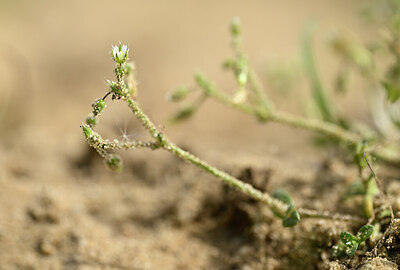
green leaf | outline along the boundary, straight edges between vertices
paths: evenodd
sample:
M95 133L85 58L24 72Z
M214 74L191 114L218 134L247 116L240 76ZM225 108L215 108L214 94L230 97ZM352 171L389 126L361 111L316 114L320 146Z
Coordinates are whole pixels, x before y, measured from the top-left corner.
M346 246L346 247L345 251L346 255L351 256L349 257L353 256L358 248L359 244L357 243L353 244L355 245L350 246Z
M385 209L381 211L378 216L380 218L390 217L391 216L391 212L390 209Z
M186 120L191 117L194 113L195 111L195 107L190 105L188 106L183 108L177 112L174 116L169 119L170 123L174 124L178 122L180 122Z
M109 154L106 158L105 162L108 168L113 171L116 172L121 172L123 167L123 163L122 159L119 155L115 154Z
M359 239L352 234L346 231L342 231L340 235L340 238L344 246L341 246L342 250L344 251L346 255L351 256L353 256L355 253L358 247L359 243Z
M294 207L295 206L291 206L288 210L285 216L283 217L282 221L282 225L285 227L290 227L294 226L299 223L300 219L300 216L298 212Z
M362 181L357 181L353 183L347 188L347 189L344 196L345 199L358 195L364 195L365 193L365 186Z
M342 231L340 234L340 240L347 246L352 246L356 243L358 243L358 238L352 234L346 231Z
M314 25L310 22L304 29L302 34L301 51L303 62L304 67L311 85L312 93L314 101L318 108L323 120L330 122L335 122L335 118L334 113L332 108L332 104L329 100L325 90L321 82L317 69L313 51L312 40L314 32Z
M374 226L369 224L365 224L367 225L362 226L359 230L357 234L358 242L361 243L365 241L371 236L374 231Z
M183 100L185 98L186 98L190 91L190 89L186 87L179 87L167 95L167 99L171 101L176 102Z
M352 44L350 52L350 55L354 63L362 69L360 70L367 70L372 68L373 66L373 61L371 53L369 50L357 44Z
M387 95L387 99L392 103L396 102L400 97L400 85L393 83L394 82L383 81L382 84L386 91Z
M294 226L299 223L300 219L300 216L297 210L295 209L293 200L289 193L283 189L278 189L273 192L273 197L279 200L289 206L289 207L285 214L283 215L279 212L273 209L272 210L275 216L276 216L282 219L282 225L285 227L290 227Z
M340 244L333 246L332 253L332 257L337 258L341 258L347 256L346 251L347 247L342 243L338 243Z
M286 190L282 189L278 189L274 191L272 196L277 199L290 206L294 206L293 200L289 193Z

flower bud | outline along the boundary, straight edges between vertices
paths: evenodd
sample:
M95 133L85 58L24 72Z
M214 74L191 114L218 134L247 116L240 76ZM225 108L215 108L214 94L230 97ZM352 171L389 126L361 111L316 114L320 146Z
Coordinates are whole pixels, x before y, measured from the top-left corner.
M237 17L236 17L232 20L230 29L232 34L232 35L237 36L240 34L240 19Z
M123 73L126 75L128 75L132 73L135 69L134 63L131 62L129 63L124 64L122 68L123 68Z
M110 89L113 93L119 93L119 86L116 82L108 80L107 79L107 83Z
M121 172L123 165L123 163L122 159L119 155L115 154L109 154L106 158L105 162L106 162L107 167L111 170L115 172Z
M167 95L167 99L171 101L175 101L175 102L183 100L188 94L190 90L186 87L181 87L179 88L178 88Z
M124 45L120 44L117 46L113 46L111 51L114 61L120 64L123 64L127 59L128 61L128 55L129 49L127 45Z
M248 97L248 93L245 88L241 88L236 92L235 93L232 98L232 102L236 104L242 104L246 102Z
M83 124L81 126L85 137L88 139L92 137L93 133L93 131L90 127L90 126Z
M92 104L93 109L93 113L95 117L96 116L100 114L104 109L106 107L106 103L103 99L99 99L95 101L96 102Z
M189 118L195 113L195 109L194 107L189 105L189 106L183 108L176 113L170 120L171 123L176 123L185 120Z
M90 126L95 126L97 123L97 119L93 114L89 114L86 119L86 124L88 124Z

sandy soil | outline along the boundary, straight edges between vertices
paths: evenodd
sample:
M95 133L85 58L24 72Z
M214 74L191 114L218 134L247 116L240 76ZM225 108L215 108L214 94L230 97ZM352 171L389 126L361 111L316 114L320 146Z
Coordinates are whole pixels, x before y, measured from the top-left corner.
M312 17L320 24L318 51L322 71L328 82L336 67L323 46L331 28L366 33L357 17L361 1L241 1L21 1L2 0L0 4L0 143L0 269L322 269L353 269L364 259L362 250L351 260L330 263L332 246L337 243L340 230L355 230L347 223L305 219L296 227L287 230L265 207L225 187L215 179L166 153L146 151L124 152L125 168L121 174L109 173L98 156L89 149L79 127L94 100L106 92L105 80L112 77L112 62L108 54L111 44L121 41L129 44L137 65L140 88L140 102L152 118L162 126L176 107L165 102L165 94L178 85L190 82L195 68L203 70L223 88L232 87L231 77L221 71L221 61L230 54L227 26L232 17L240 16L243 22L245 46L257 70L263 75L267 61L274 57L289 59L297 55L299 34L305 22ZM312 146L309 133L276 125L260 126L255 120L213 102L208 102L203 110L190 121L181 125L164 127L170 138L221 168L265 191L283 187L292 193L297 206L355 214L355 208L341 202L341 196L348 185L357 179L357 170L343 158ZM138 139L147 136L124 107L115 102L101 121L100 131L111 136L119 137L123 128ZM381 245L380 253L391 262L377 258L370 262L364 260L360 269L394 269L393 262L400 266L397 250L398 233L395 227L391 233L393 242ZM351 108L353 117L365 119L365 100L354 106L353 92L344 102L344 110ZM294 100L272 93L278 99L280 107L300 114L303 108ZM394 181L399 174L392 169L387 174L389 191L396 197L400 186ZM301 97L308 89L296 89Z

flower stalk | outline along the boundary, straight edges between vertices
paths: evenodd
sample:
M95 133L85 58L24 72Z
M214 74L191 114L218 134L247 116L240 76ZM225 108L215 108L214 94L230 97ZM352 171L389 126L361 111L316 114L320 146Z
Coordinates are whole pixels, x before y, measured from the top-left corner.
M276 216L282 218L284 226L293 226L300 221L300 216L315 218L328 218L345 221L360 222L360 218L344 216L339 214L332 215L326 212L321 212L300 208L298 212L292 204L257 189L250 184L246 183L215 167L187 151L184 150L168 139L164 133L160 131L147 115L143 111L138 103L132 96L132 92L125 78L128 77L132 78L130 69L124 68L126 59L128 59L128 48L121 44L112 48L112 55L116 64L115 72L117 80L116 82L110 81L108 83L110 89L102 99L96 101L93 106L93 111L87 119L81 126L85 137L89 145L95 149L102 157L109 168L114 171L121 171L122 167L122 159L117 155L109 151L121 149L126 150L144 148L153 149L163 149L211 174L229 186L236 189L246 195L255 200L265 204L272 210ZM151 136L153 140L148 142L138 141L131 141L121 142L115 139L111 140L103 139L101 135L94 130L98 118L106 107L106 98L111 95L113 100L120 100L126 102L128 106L139 121ZM225 100L225 96L221 96L210 86L206 87L208 95L213 95L220 98L221 100ZM242 104L231 104L250 113L253 109ZM205 84L209 83L199 76L198 80Z

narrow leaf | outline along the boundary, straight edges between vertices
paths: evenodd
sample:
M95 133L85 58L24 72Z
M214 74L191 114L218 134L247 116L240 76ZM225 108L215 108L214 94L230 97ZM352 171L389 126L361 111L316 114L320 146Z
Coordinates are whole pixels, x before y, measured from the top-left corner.
M294 204L292 198L288 192L286 190L282 189L278 189L273 192L273 197L277 199L290 206L293 206Z
M392 82L384 81L382 84L386 91L388 101L389 101L392 103L396 102L400 97L400 86Z
M364 195L365 193L365 185L361 182L363 181L357 181L353 183L352 183L347 189L345 193L344 198L347 199L354 196L359 195Z
M314 101L318 108L323 120L331 122L334 122L334 117L331 106L325 91L323 87L317 70L313 52L312 41L314 30L313 24L308 24L305 28L302 35L302 41L301 46L303 62L304 67L310 81Z

